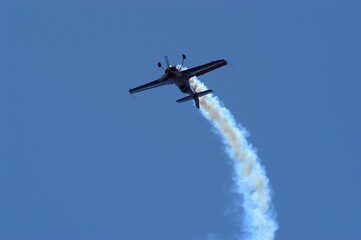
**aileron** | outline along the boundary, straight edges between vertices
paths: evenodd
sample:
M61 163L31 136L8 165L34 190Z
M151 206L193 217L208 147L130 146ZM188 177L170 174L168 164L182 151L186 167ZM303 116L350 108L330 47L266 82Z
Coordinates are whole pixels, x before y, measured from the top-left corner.
M203 75L204 74L210 71L214 70L227 64L227 61L226 61L222 59L220 60L214 61L209 63L192 68L188 69L183 71L184 73L189 75L190 77Z
M168 79L163 79L161 78L154 81L147 83L135 88L129 90L129 91L131 94L146 90L161 86L168 84L171 84Z

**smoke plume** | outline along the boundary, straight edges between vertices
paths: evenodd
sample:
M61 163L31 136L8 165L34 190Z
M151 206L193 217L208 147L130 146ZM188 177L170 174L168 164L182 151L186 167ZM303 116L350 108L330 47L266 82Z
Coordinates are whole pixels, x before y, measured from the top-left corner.
M234 167L235 173L233 178L237 194L243 198L242 206L244 213L244 229L247 239L264 240L274 239L276 230L278 229L278 225L275 219L275 214L272 208L270 187L268 178L266 176L264 167L261 164L256 152L246 140L247 133L245 129L238 125L230 111L224 107L216 96L210 94L200 98L201 113L214 127L216 131L221 137L226 147L227 152L232 161ZM198 93L207 89L205 85L195 77L190 79L191 85Z

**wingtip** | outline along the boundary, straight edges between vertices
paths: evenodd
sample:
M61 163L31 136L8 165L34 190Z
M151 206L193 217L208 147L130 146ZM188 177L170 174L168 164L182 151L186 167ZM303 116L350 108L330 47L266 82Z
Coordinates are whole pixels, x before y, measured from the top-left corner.
M228 64L233 68L233 64L230 62L226 60L223 60L227 62L225 63Z
M129 89L129 93L131 94L134 99L136 99L131 90L133 89Z

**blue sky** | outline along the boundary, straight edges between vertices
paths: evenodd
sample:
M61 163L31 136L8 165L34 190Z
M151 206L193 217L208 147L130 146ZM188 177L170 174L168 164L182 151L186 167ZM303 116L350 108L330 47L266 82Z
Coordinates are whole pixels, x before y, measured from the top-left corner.
M182 53L187 54L186 66L190 67L221 58L227 59L234 67L224 67L201 77L250 133L249 140L257 149L274 191L274 203L280 227L276 239L359 239L361 150L359 143L361 136L361 28L361 4L357 1L214 1L16 1L2 0L0 6L0 237L5 240L62 239L206 239L210 236L233 240L242 234L240 203L232 192L232 168L219 138L192 103L178 104L174 100L184 96L175 86L168 86L137 94L135 100L128 94L128 89L155 79L164 73L155 66L167 54L174 65L180 63Z

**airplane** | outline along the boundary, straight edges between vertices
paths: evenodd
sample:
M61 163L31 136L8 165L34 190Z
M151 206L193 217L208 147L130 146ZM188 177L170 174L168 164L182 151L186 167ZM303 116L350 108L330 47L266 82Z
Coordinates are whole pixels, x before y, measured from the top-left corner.
M170 84L174 84L184 93L189 95L183 98L177 100L177 103L180 103L192 100L194 100L196 106L199 110L199 97L212 93L213 91L210 89L200 92L196 92L190 85L189 79L195 76L199 76L216 69L226 65L227 61L223 59L218 60L214 61L195 67L189 69L183 70L182 69L186 55L182 53L182 65L178 68L169 64L169 60L167 56L164 57L167 65L166 69L163 68L160 62L158 62L158 67L163 69L166 72L158 79L137 87L130 89L129 92L131 94L150 89L161 86Z

